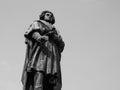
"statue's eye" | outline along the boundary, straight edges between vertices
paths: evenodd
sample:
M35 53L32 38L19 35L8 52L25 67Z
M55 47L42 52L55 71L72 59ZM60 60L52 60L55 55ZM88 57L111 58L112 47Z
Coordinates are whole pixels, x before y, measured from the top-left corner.
M51 16L51 14L50 13L46 13L46 16Z

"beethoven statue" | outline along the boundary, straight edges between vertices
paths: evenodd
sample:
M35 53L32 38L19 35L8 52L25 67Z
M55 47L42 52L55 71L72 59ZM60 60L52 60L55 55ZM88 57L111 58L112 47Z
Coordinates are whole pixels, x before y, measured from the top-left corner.
M55 18L52 12L48 11L43 11L39 17L39 20L36 20L33 22L25 33L24 35L25 37L25 42L27 47L26 50L25 64L24 65L22 77L23 90L61 90L62 85L61 72L61 68L60 64L61 58L61 54L63 50L65 45L60 34L59 33L53 25L55 22Z

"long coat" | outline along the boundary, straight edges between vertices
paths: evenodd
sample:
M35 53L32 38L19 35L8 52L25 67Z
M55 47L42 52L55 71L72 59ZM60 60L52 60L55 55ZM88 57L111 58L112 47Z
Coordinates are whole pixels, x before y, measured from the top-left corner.
M61 72L60 59L61 61L61 52L63 51L65 43L64 45L64 43L61 37L54 27L50 26L41 21L35 21L30 27L26 33L25 32L25 36L26 42L25 42L27 47L26 48L26 54L24 66L23 71L22 78L22 82L23 86L25 86L27 81L27 72L31 71L31 69L34 69L36 72L39 71L43 72L45 76L49 75L48 77L45 78L51 78L50 76L51 76L55 77L56 81L55 84L56 90L60 90L62 85ZM47 35L49 36L49 40L47 41L38 41L34 38L33 37L34 33L38 32L40 36ZM50 30L51 31L54 31L55 33L51 35L49 35Z

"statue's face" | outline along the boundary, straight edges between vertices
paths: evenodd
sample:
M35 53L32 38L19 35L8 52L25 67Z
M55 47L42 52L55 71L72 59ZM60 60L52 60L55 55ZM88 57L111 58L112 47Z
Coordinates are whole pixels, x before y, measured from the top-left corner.
M52 14L50 13L46 13L44 17L44 20L48 21L52 19L51 18Z

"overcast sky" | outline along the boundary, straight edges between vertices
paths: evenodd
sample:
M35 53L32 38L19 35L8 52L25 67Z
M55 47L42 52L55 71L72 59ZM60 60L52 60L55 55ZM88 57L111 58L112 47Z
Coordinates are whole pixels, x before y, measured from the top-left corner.
M59 29L64 40L66 45L63 53L62 54L61 67L62 65L62 77L63 85L62 90L120 90L120 0L58 0L19 0L1 0L0 3L0 90L22 90L21 78L23 67L25 55L25 51L26 47L24 43L24 33L32 22L38 19L39 14L44 10L49 10L53 12L55 16L56 20L55 26Z

